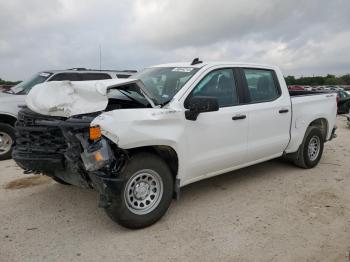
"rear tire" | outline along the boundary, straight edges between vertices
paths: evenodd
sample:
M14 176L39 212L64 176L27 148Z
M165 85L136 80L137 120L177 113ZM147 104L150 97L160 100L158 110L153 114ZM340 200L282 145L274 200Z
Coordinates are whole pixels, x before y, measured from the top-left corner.
M307 128L303 142L299 148L296 159L294 160L294 164L300 167L307 169L315 167L319 162L321 158L323 153L324 143L324 139L321 130L317 127L311 126Z
M125 227L132 229L144 228L151 225L160 219L164 215L171 203L173 194L173 179L172 174L167 164L155 154L147 153L137 153L131 157L121 176L125 181L123 188L116 199L113 199L111 203L105 210L107 214L112 220Z
M0 160L4 160L9 159L11 158L13 146L15 139L15 133L14 129L11 125L2 123L0 123Z

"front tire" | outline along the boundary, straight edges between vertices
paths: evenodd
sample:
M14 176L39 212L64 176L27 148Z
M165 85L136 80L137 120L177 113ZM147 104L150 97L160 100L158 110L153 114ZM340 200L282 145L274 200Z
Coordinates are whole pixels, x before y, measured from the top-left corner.
M11 157L13 146L13 144L15 140L15 133L14 129L11 125L2 123L0 123L0 160L4 160L12 158Z
M324 143L324 139L321 131L318 127L310 126L306 131L304 139L297 153L297 157L294 162L294 164L298 166L306 169L315 167L319 162L321 158L323 153Z
M133 155L121 175L125 182L123 188L116 199L113 199L111 204L105 210L108 216L114 221L125 227L133 229L142 228L149 226L156 222L164 215L171 203L173 194L173 178L170 170L167 164L158 156L150 153L138 153Z

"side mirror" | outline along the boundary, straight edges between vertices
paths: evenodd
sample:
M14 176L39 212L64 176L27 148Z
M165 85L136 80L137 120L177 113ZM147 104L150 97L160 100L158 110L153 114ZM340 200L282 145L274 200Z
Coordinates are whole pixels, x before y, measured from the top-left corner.
M218 101L215 97L201 96L193 96L185 105L185 107L189 109L185 111L185 116L187 120L190 120L195 121L200 113L218 111L219 109Z

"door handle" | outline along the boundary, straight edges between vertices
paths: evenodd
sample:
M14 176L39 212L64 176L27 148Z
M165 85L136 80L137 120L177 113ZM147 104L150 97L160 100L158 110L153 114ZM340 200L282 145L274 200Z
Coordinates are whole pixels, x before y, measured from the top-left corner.
M279 110L279 112L280 114L287 113L290 111L287 109L283 109Z
M246 115L235 115L237 116L233 116L232 119L233 120L241 120L246 118Z

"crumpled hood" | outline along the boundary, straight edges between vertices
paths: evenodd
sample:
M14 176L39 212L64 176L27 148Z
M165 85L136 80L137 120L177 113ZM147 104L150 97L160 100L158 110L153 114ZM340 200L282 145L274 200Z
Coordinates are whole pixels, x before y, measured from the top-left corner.
M129 79L116 79L92 81L58 81L46 82L34 86L27 96L26 101L27 106L32 110L38 113L45 115L68 117L81 114L86 114L103 110L107 107L108 102L107 93L107 89L139 82L139 80L127 78Z

